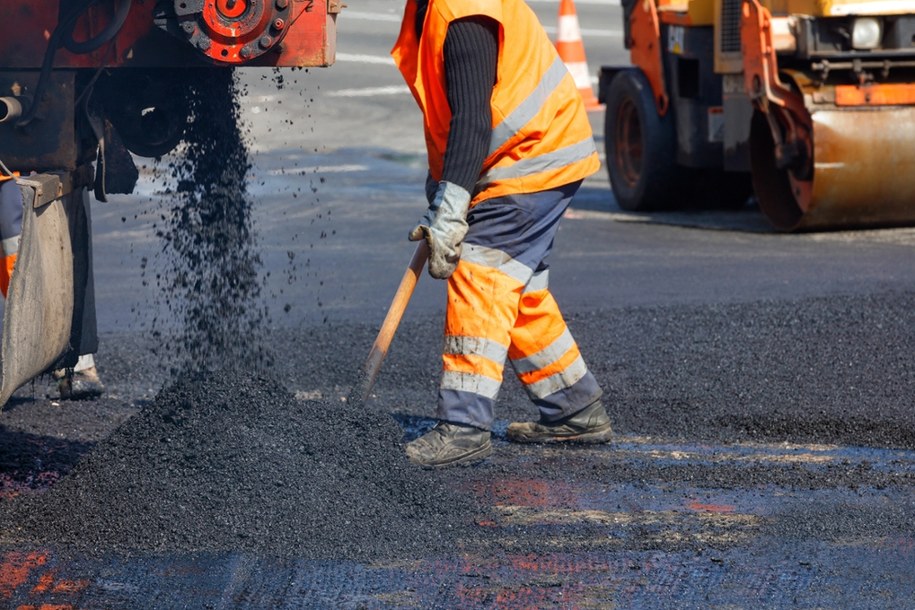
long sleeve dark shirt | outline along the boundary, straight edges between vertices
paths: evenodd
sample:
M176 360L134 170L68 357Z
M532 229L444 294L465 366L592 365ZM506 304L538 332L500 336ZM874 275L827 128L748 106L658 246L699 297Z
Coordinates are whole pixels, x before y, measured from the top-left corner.
M496 77L496 70L498 58L498 23L493 19L482 16L473 16L452 22L449 26L444 45L444 61L448 102L452 113L449 135L446 146L442 179L460 186L472 194L488 152L492 129L491 96ZM416 33L420 36L428 4L427 0L420 0L417 14Z

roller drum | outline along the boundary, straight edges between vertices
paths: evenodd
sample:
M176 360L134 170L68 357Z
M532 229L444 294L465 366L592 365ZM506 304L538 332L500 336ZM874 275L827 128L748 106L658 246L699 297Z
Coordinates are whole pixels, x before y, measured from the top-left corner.
M771 135L767 133L764 119L755 125L751 150L754 185L762 210L777 229L788 231L810 229L851 228L869 226L891 226L915 223L915 106L888 107L884 106L847 109L811 109L813 154L812 179L799 181L788 169L780 169L775 166Z
M814 174L811 201L803 222L806 227L909 224L915 221L915 107L820 111L814 114Z

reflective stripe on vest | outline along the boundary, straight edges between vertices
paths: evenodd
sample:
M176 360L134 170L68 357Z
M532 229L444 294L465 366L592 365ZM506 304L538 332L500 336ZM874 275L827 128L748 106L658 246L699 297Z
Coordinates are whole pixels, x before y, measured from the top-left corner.
M553 169L557 169L571 165L579 161L585 161L597 153L596 146L591 136L584 140L567 147L539 156L522 159L510 165L491 169L482 176L477 184L478 191L500 180L521 178Z
M492 155L501 148L535 117L549 97L567 75L568 71L563 62L558 56L541 79L534 91L516 108L497 125L493 129L488 156Z

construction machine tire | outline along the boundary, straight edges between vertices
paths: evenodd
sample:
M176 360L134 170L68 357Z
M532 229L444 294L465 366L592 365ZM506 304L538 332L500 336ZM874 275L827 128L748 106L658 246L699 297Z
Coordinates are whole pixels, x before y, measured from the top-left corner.
M778 168L776 163L775 144L768 122L762 112L755 112L752 120L750 134L750 153L753 187L762 212L775 228L782 231L789 231L797 227L804 215L792 186L788 170Z
M683 170L676 162L677 145L675 123L671 112L659 116L648 79L638 69L622 70L613 78L607 92L605 122L605 144L606 160L611 186L620 208L630 211L650 211L674 207L678 202L678 187L682 182Z

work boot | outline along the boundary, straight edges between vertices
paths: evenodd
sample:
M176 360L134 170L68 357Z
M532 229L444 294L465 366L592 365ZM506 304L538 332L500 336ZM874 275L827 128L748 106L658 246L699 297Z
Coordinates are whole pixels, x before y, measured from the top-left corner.
M611 423L604 407L599 400L580 411L572 415L554 422L541 421L537 422L516 422L509 424L507 431L508 440L521 443L547 443L564 442L597 444L609 442L612 434Z
M440 422L432 430L406 445L406 453L411 462L426 467L442 467L469 463L481 460L491 454L492 449L489 431L469 426L446 422Z
M100 379L96 368L94 366L89 368L77 371L70 369L61 369L54 372L55 377L58 381L58 389L61 399L68 400L85 400L99 397L104 393L105 388Z

